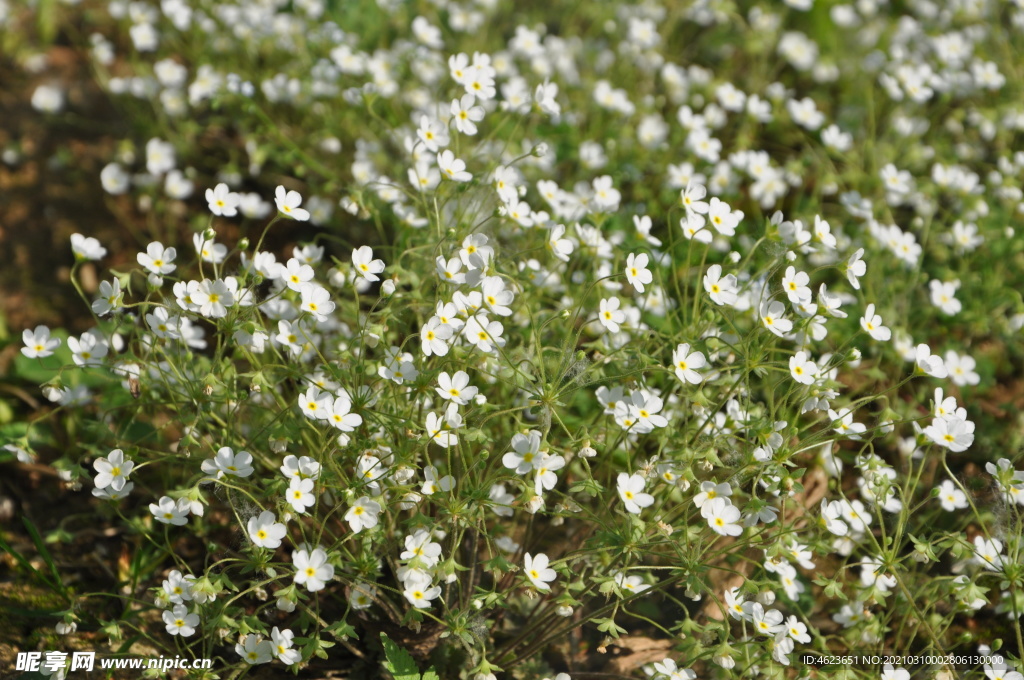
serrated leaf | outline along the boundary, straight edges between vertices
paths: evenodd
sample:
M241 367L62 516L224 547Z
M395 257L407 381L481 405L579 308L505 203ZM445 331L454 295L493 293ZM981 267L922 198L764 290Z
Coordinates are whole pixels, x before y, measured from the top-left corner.
M397 680L420 680L420 673L416 664L411 655L388 637L385 633L381 633L381 641L384 648L386 659L384 665L386 670Z

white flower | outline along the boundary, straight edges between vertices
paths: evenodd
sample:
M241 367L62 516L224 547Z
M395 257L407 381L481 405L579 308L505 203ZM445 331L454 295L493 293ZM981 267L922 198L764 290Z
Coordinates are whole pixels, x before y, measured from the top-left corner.
M213 189L206 188L205 196L210 210L215 216L233 217L237 215L239 205L241 201L240 195L234 192L230 191L228 185L222 182L217 184Z
M122 449L115 449L109 453L107 457L95 460L93 466L97 472L94 482L97 488L102 489L109 486L116 491L122 490L134 466L134 462L125 458Z
M783 623L783 614L777 610L772 609L765 611L762 605L757 602L751 602L746 605L748 615L753 624L754 630L764 635L773 635L785 630L785 626Z
M376 275L380 273L386 268L382 259L373 259L373 250L368 246L362 246L352 251L352 263L358 275L362 276L365 280L373 282L381 279Z
M294 634L290 629L280 630L276 626L272 629L271 636L271 642L274 654L283 664L290 665L300 662L302 658L302 651L293 648L293 642Z
M973 444L975 427L973 422L963 419L954 415L934 419L928 427L924 428L923 433L935 443L957 453L965 451Z
M334 311L335 307L335 303L330 300L330 294L328 290L323 287L316 284L308 283L303 285L300 291L301 298L300 309L311 314L316 321L321 322L327 321L328 315Z
M947 370L949 376L957 386L976 385L980 382L980 376L974 370L976 366L976 362L972 357L965 355L960 355L952 350L945 352L945 360L944 364Z
M194 634L196 626L200 624L200 619L198 615L188 612L188 608L183 604L176 604L171 610L162 612L162 619L165 624L167 633L171 635L180 635L183 637L188 637Z
M214 280L204 279L191 294L191 301L199 307L199 313L208 318L224 318L227 314L227 308L235 304L234 291L225 280L218 279Z
M792 330L792 322L782 317L785 309L781 302L773 301L761 302L759 313L763 326L774 334L780 337Z
M511 304L514 299L514 293L510 290L506 289L504 279L497 276L489 276L484 278L481 287L481 293L484 304L489 311L500 316L512 316L512 311L507 305Z
M476 396L478 392L478 388L469 386L469 375L464 371L457 371L452 377L446 372L442 372L438 377L438 386L434 389L443 399L448 400L460 405L465 405Z
M956 315L962 310L962 304L956 299L955 294L960 285L960 281L956 280L949 282L944 282L937 280L931 280L929 284L932 304L940 308L942 312L948 315Z
M270 511L264 511L257 516L251 517L247 524L248 533L254 544L262 548L273 549L278 548L287 532L286 525L277 522L274 513Z
M162 496L157 503L149 504L150 511L155 519L162 523L182 526L187 523L187 517L191 510L191 502L186 498L179 498L176 502L171 498L167 496Z
M328 581L332 579L334 574L334 566L328 562L327 553L321 548L317 547L311 553L304 549L292 552L292 559L296 572L294 578L296 584L305 585L309 592L315 592L323 589Z
M378 516L382 509L380 505L366 496L362 496L351 505L345 515L344 518L349 524L353 532L358 533L364 529L368 529L377 525L378 521Z
M860 290L859 277L863 277L866 272L866 264L861 258L864 253L864 249L860 248L852 254L847 261L845 267L848 280L851 286L855 289Z
M433 412L429 412L426 417L425 428L429 437L438 445L444 448L458 445L458 436L455 430L462 426L462 417L457 413L457 404L451 404L443 414L439 415Z
M807 353L803 351L798 351L791 358L789 364L792 377L799 383L806 385L813 384L818 372L818 367L813 361L809 360Z
M449 326L441 323L435 315L420 329L421 350L425 356L433 356L431 355L443 356L447 355L449 348L447 341L450 340L454 333L453 329Z
M351 432L363 422L362 416L356 413L351 412L352 403L351 398L347 391L340 389L330 408L326 410L327 414L324 419L331 423L334 427L343 432Z
M159 242L151 242L147 247L146 253L137 253L137 262L153 274L160 275L164 275L172 273L177 266L172 263L176 256L176 249L172 247L166 248Z
M464 94L461 99L454 99L451 104L450 111L453 122L459 132L471 136L477 134L477 128L476 123L482 120L485 114L483 107L474 105L475 99L473 95L469 94Z
M553 569L549 568L549 559L546 554L540 553L532 557L530 553L526 553L524 557L524 573L534 586L537 589L545 592L551 590L548 584L557 578L557 574Z
M574 243L569 239L564 237L566 230L565 225L557 224L550 228L547 238L546 244L548 248L556 258L564 262L568 262L570 254L574 251Z
M812 295L811 289L808 287L809 279L809 275L804 272L799 272L792 266L788 267L782 280L783 288L790 302L795 305L810 302Z
M278 210L282 213L298 221L309 221L310 215L308 211L299 207L302 202L302 197L298 192L293 190L287 191L284 186L278 185L275 192L275 200Z
M429 608L432 603L431 601L439 596L441 592L440 586L431 586L431 581L429 575L417 574L403 582L404 590L403 594L408 601L416 608Z
M502 336L504 329L502 324L496 321L490 321L482 314L478 314L469 318L462 330L464 337L480 351L486 353L490 353L495 345L499 347L505 347L506 341Z
M620 300L615 297L602 299L599 304L599 321L609 332L618 333L620 329L620 325L626 321L626 316L624 311L620 310Z
M874 304L869 304L865 311L864 315L860 321L861 327L871 335L875 340L884 341L888 341L891 337L891 333L890 329L882 325L882 318L878 315L874 314L875 308Z
M77 260L98 260L104 257L108 251L101 246L98 240L92 237L85 237L78 233L71 235L71 244L73 252Z
M33 330L25 329L22 334L22 339L25 346L21 350L22 354L29 358L45 358L53 355L53 351L61 345L61 340L58 338L50 338L50 329L44 325L39 325Z
M722 267L716 264L710 266L703 280L704 287L713 301L719 305L732 306L738 300L738 285L736 277L732 274L721 277Z
M219 479L227 475L231 475L239 477L247 477L253 473L254 469L251 464L253 459L251 454L242 450L236 455L231 447L222 447L217 452L215 458L204 460L201 466L203 472Z
M709 204L707 216L708 222L721 234L725 236L731 236L735 234L735 229L744 215L743 211L736 210L732 210L728 204L716 198L712 198Z
M645 480L641 475L637 474L630 475L622 471L617 478L617 489L620 497L624 503L628 513L639 514L642 508L646 508L653 504L654 500L653 496L643 492L645 485Z
M271 641L263 640L256 634L248 634L235 646L235 650L245 661L251 665L261 664L270 662L274 656L274 647Z
M922 343L917 345L915 351L916 364L924 373L937 378L944 378L948 375L946 367L940 356L931 354L930 347L926 344Z
M316 499L312 492L315 484L314 479L306 478L292 477L290 481L289 487L285 493L285 499L292 507L294 511L300 514L305 513L307 508L315 504Z
M739 509L732 505L728 498L722 497L713 498L701 508L702 514L707 520L712 530L721 535L732 536L739 536L744 529L737 522L741 516Z
M685 383L696 384L702 382L704 378L696 369L703 368L706 364L706 358L701 352L697 351L690 352L690 345L687 343L682 343L674 350L672 360L676 376Z
M442 173L442 176L454 181L461 182L467 182L472 179L472 175L466 171L466 166L465 162L455 157L452 151L446 149L437 155L437 164Z
M644 253L637 255L632 253L628 255L625 270L627 280L639 293L643 293L645 289L645 285L650 284L653 280L653 274L647 268L649 260L648 255Z

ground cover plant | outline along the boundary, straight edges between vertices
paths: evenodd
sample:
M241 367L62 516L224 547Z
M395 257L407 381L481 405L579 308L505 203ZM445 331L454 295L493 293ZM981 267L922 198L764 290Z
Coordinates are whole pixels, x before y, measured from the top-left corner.
M80 305L65 329L37 322L0 330L5 365L0 423L7 523L1 534L9 575L2 603L14 624L2 632L12 677L74 677L69 657L47 654L39 672L14 670L14 652L93 650L105 657L164 656L214 660L211 669L172 671L181 677L528 678L926 677L1019 679L1024 604L1021 328L1024 324L1023 191L1024 5L993 0L529 3L433 0L97 1L0 3L3 52L35 121L70 133L89 127L88 97L108 99L120 123L85 191L101 194L117 231L75 231L55 254ZM30 136L7 135L3 161L13 173L39 153ZM58 47L87 59L88 77L70 83L50 67ZM32 512L28 490L51 499L60 514Z

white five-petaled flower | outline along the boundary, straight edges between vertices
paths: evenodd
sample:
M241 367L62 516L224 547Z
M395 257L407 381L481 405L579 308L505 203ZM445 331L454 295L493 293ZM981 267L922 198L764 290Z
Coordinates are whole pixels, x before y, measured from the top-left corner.
M162 523L182 526L187 523L187 517L191 510L191 502L186 498L180 498L176 501L168 496L162 496L157 503L150 504L149 509L155 519Z
M439 596L441 592L440 586L432 585L429 575L421 573L416 573L403 582L404 590L403 594L409 603L418 609L428 608L432 605L431 601Z
M97 473L94 481L97 488L101 489L109 486L116 491L122 490L134 466L133 461L125 458L122 449L115 449L109 453L106 458L95 459L93 466Z
M942 507L946 511L951 512L968 507L968 500L963 491L954 484L955 483L948 479L942 482L938 488L938 498Z
M351 412L352 403L351 398L347 391L343 389L338 389L338 396L334 399L325 419L341 432L350 432L363 423L363 417L356 413Z
M76 260L98 260L102 258L106 255L107 251L99 242L95 237L86 237L78 233L71 235L71 244Z
M649 260L648 254L642 253L638 255L632 253L628 255L625 270L627 281L640 293L645 292L645 285L650 284L653 280L653 274L647 267Z
M763 326L776 335L780 337L792 330L793 322L782 317L785 309L781 302L773 300L761 303L759 313Z
M228 307L232 307L235 303L234 291L225 280L218 279L214 280L204 279L191 294L191 301L199 307L199 313L208 318L222 318L226 316Z
M915 351L916 366L927 375L938 378L946 378L948 374L945 364L940 356L932 354L930 348L927 344L921 343L916 346Z
M467 182L471 180L472 176L466 169L466 163L460 159L456 158L451 150L446 149L437 155L437 163L443 177L458 182Z
M699 351L690 352L690 345L687 343L682 343L674 350L672 360L675 373L678 378L685 383L697 384L703 381L703 376L696 370L704 367L707 362L705 356Z
M537 589L545 592L551 590L548 584L556 579L557 573L549 567L549 559L546 554L540 553L532 557L530 553L526 553L524 557L524 573L534 586Z
M795 267L789 265L782 280L783 288L790 302L795 305L810 302L812 296L812 292L808 285L809 281L809 275L801 271L797 271Z
M324 322L328 320L328 315L334 311L335 307L335 303L331 301L329 291L325 288L316 284L308 283L303 285L300 291L301 298L300 309L310 314L319 322Z
M328 562L328 555L322 548L318 547L310 552L304 549L292 552L293 564L296 570L294 580L296 584L305 585L309 592L315 592L323 589L328 581L332 579L334 574L334 566Z
M432 534L427 529L419 529L411 535L407 535L404 540L405 550L400 555L401 560L419 560L425 568L429 569L435 566L440 559L442 550L440 545L432 541Z
M315 483L313 478L308 478L292 477L288 488L285 493L285 499L292 507L294 511L300 514L305 513L307 508L315 504L316 498L313 492Z
M451 403L443 414L437 414L433 412L429 412L426 417L425 426L428 435L435 443L444 448L457 446L458 441L457 429L462 426L462 418L457 411L457 404Z
M377 525L379 514L382 508L378 503L372 500L367 496L362 496L351 505L344 518L349 524L354 533L358 533L364 529L368 529Z
M50 329L44 325L39 325L33 330L25 329L22 335L22 339L25 346L21 350L22 354L29 358L45 358L53 355L53 351L61 345L61 340L58 338L52 338L50 334Z
M801 350L795 353L791 358L789 362L790 370L793 379L802 384L807 385L813 384L818 372L818 368L816 364L810 360L806 352Z
M736 277L732 274L721 276L722 269L721 265L715 264L710 266L703 280L704 287L712 301L719 305L732 306L738 300L738 283Z
M172 273L177 266L172 263L176 257L176 249L172 247L165 248L160 242L151 242L147 247L146 253L137 253L137 262L151 273L159 276Z
M268 510L250 518L247 524L248 533L254 544L262 548L275 549L280 546L287 531L285 524L277 523L274 513Z
M438 386L435 390L441 398L448 400L460 405L465 405L476 396L478 392L478 388L473 386L469 386L469 375L464 371L457 371L455 374L450 376L447 372L442 372L438 377Z
M230 191L229 187L224 183L219 183L212 189L206 188L205 196L210 210L215 216L234 217L237 213L241 198L237 193Z
M452 120L457 130L461 133L471 136L476 134L478 130L476 123L482 120L485 114L485 110L481 106L475 105L475 97L470 94L465 94L459 99L454 99L451 104L450 109Z
M873 303L868 305L863 316L860 321L861 327L874 339L880 341L888 341L891 337L891 330L883 325L882 319L880 315L875 314L875 306Z
M123 295L121 291L120 280L115 278L111 281L102 281L99 285L99 297L92 303L91 308L97 315L102 316L121 306Z
M861 258L864 253L864 249L860 248L848 258L845 266L846 274L850 285L855 289L860 290L859 278L863 276L866 272L866 264Z
M72 352L72 359L77 366L98 366L102 364L101 359L107 355L108 351L107 341L93 332L86 332L80 338L68 337L68 347Z
M620 329L620 325L626 321L626 313L620 309L621 301L616 297L602 299L599 304L599 321L604 328L613 333L618 333Z
M306 210L299 207L302 202L302 196L296 191L292 190L286 191L284 186L278 185L275 194L275 201L279 212L288 216L298 221L308 221L310 218L310 213Z
M163 611L162 617L167 633L171 635L179 635L183 637L188 637L194 634L196 626L200 624L200 619L198 615L188 612L188 608L183 604L177 604L170 610Z
M302 660L302 651L293 648L293 642L294 634L290 629L280 630L276 626L272 629L271 636L271 644L273 649L273 653L283 664L290 665L297 663Z
M270 662L274 656L274 647L271 641L261 639L259 635L252 633L247 635L239 642L235 645L235 650L245 661L251 665L261 664Z
M653 496L643 491L645 486L645 480L640 474L630 474L623 472L617 476L617 489L620 497L623 501L627 512L634 514L639 514L643 508L649 507L654 501Z
M741 516L740 510L731 504L728 498L720 496L710 500L701 507L701 513L706 519L711 529L720 535L737 536L741 534L743 530L742 526L737 523Z
M253 459L251 454L242 450L236 455L231 447L221 447L217 452L215 458L204 460L201 466L203 472L219 479L227 475L231 475L239 477L248 477L254 470L251 464Z
M975 424L956 415L939 418L935 418L929 426L923 429L924 434L937 444L946 448L955 453L963 452L973 444L974 438Z
M385 269L385 263L380 259L374 259L372 249L368 246L362 246L353 250L352 255L352 262L357 274L368 281L374 282L380 280L379 274Z

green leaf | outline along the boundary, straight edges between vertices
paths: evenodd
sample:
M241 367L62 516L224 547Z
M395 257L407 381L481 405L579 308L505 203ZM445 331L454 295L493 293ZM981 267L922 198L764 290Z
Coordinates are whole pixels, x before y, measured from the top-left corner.
M433 667L429 668L422 676L422 680L439 680L439 677Z
M598 630L606 633L613 638L617 639L620 635L628 632L627 630L619 626L610 618L603 618L601 619L594 619L594 622L598 624Z
M391 673L395 680L420 680L420 673L412 656L389 638L385 633L381 633L381 641L384 648L386 659L384 665L386 670Z

